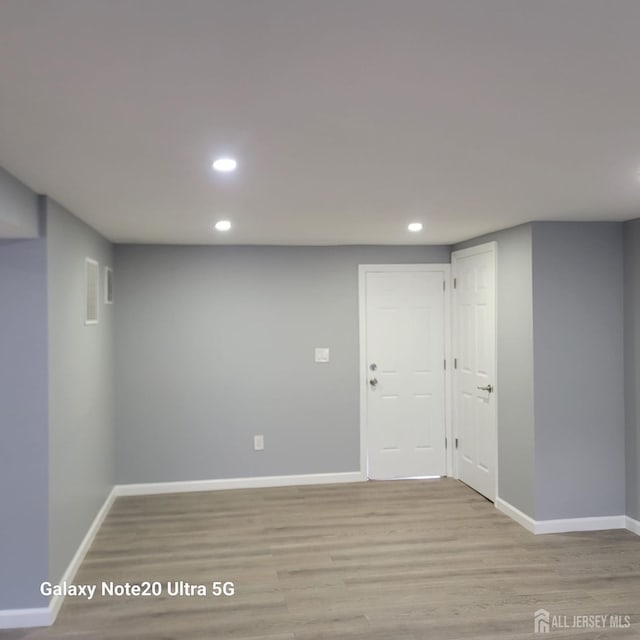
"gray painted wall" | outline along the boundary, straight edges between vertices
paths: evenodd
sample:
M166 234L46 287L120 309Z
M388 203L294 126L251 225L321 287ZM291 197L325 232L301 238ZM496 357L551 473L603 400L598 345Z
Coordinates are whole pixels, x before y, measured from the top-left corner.
M625 397L626 421L626 497L627 515L640 521L640 219L624 224L625 238Z
M37 203L37 195L5 170L0 167L0 238L35 238L39 236L39 231Z
M46 600L38 593L39 582L47 579L48 455L47 420L48 387L47 370L47 312L46 241L38 240L0 241L0 609L25 608L46 606Z
M623 239L621 223L533 223L533 271L535 398L536 520L593 516L619 515L625 513L623 297Z
M532 272L532 226L527 224L502 231L456 245L453 249L457 250L495 240L497 247L497 279L496 283L497 305L497 380L496 385L498 397L498 496L531 517L535 516L534 436L535 422L534 418Z
M448 263L449 247L220 247L116 246L116 311L117 483L148 482L351 471L359 471L358 263ZM331 348L331 363L322 365L312 362L316 345ZM264 434L265 451L253 451L253 434Z
M50 557L50 575L53 580L59 580L113 485L114 470L113 439L113 305L104 305L103 279L105 266L113 266L113 247L92 229L52 201L47 200L49 318L49 361L50 383L49 409L50 475L50 522L49 535ZM100 263L100 291L99 324L95 326L84 326L84 263L85 257L91 257Z

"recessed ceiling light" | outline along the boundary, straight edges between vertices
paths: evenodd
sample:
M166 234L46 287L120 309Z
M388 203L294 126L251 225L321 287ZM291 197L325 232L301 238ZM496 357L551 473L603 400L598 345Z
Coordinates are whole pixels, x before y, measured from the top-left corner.
M216 230L221 231L226 231L230 230L231 226L231 222L227 220L223 220L216 222L215 227Z
M217 171L222 172L230 172L234 171L237 167L237 162L235 159L228 157L222 157L217 159L213 163L212 168Z
M408 225L408 230L412 232L418 232L422 230L423 226L421 223L417 222L413 222Z

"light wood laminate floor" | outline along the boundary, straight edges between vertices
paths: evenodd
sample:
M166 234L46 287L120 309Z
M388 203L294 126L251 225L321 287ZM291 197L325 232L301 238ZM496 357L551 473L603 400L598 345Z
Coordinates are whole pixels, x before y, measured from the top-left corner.
M497 511L493 505L459 482L444 480L402 481L226 491L118 498L76 577L75 584L127 583L158 581L164 586L161 597L123 597L67 598L53 628L0 632L0 639L167 640L325 640L510 639L546 637L533 633L533 612L542 607L572 623L574 615L615 614L632 616L628 629L560 629L545 636L570 640L640 638L640 538L627 531L613 531L534 536ZM234 581L234 597L168 597L165 583L176 581L210 585L214 580Z

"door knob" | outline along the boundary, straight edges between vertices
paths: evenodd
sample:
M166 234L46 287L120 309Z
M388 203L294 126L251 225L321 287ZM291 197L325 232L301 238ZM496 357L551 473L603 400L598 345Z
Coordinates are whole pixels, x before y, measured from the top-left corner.
M480 390L487 391L488 393L492 393L493 391L493 387L490 383L489 385L483 386L479 386L476 388Z
M373 387L376 387L378 383L378 381L376 378L372 378L369 380L369 384Z

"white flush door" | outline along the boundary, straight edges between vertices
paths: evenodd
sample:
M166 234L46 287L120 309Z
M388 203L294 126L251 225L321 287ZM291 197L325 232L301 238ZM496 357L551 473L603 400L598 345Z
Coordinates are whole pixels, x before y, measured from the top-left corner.
M496 499L497 448L497 431L495 354L495 243L488 244L452 253L452 267L455 286L453 290L453 307L454 327L453 331L454 381L454 429L458 478L491 500Z
M363 363L363 382L366 386L366 427L368 476L373 479L386 479L446 475L445 436L445 294L443 287L448 271L448 265L395 266L394 271L361 271L361 279L364 275L366 353Z

